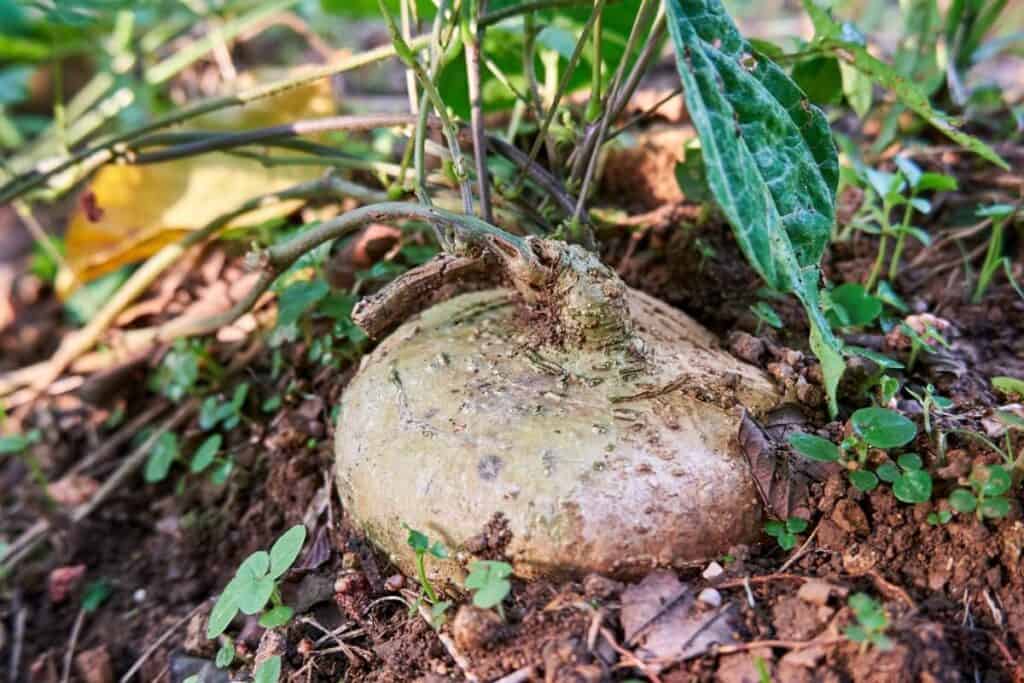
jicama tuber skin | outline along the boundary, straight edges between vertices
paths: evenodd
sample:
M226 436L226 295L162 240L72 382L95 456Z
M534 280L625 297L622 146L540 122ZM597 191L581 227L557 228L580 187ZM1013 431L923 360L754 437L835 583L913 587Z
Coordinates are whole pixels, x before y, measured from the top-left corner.
M527 242L537 261L508 269L515 287L464 294L433 307L403 324L368 355L343 396L336 441L336 476L347 514L405 571L413 570L414 552L406 545L407 525L439 538L457 552L498 512L507 518L512 537L506 552L518 575L637 575L653 567L687 565L719 556L735 545L759 536L763 510L736 438L743 409L758 415L779 400L772 383L759 371L720 350L714 336L685 315L627 286L591 253L557 242L531 239ZM465 553L454 552L452 560L429 563L436 578L458 576Z

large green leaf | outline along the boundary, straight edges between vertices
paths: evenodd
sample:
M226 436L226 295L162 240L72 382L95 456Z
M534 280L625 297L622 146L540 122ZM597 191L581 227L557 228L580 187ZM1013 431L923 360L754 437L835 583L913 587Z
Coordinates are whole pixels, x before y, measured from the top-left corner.
M773 289L794 293L805 306L811 326L811 347L822 362L832 412L836 411L835 392L844 365L840 342L833 335L818 303L819 263L835 220L835 195L838 179L837 154L826 117L776 64L757 54L739 32L718 0L665 0L687 107L701 141L709 186L735 233L737 241L753 267Z

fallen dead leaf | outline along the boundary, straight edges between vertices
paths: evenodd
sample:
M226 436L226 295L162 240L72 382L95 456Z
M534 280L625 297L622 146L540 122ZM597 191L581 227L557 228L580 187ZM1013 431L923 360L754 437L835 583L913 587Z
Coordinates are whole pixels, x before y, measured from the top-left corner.
M655 570L639 583L628 587L622 594L622 607L620 618L627 643L635 647L635 655L656 670L660 670L674 662L700 656L715 644L733 644L738 642L735 636L735 618L732 604L728 603L717 609L701 609L694 592L671 572Z
M290 166L268 167L256 161L221 153L208 153L195 157L144 166L112 165L103 166L82 193L70 219L66 237L66 266L57 277L58 293L65 298L78 287L121 266L143 260L165 246L202 227L251 198L316 178L321 172L316 166ZM323 79L247 106L213 113L191 122L193 129L234 131L274 125L333 113L329 80ZM234 220L229 227L255 225L292 212L300 204L297 200L267 206ZM258 75L239 79L235 88L257 79Z

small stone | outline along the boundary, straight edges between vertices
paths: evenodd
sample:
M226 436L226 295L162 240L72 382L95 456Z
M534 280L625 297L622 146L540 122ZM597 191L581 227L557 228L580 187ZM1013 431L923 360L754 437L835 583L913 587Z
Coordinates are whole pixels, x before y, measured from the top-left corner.
M500 638L504 630L504 625L502 619L496 612L479 608L471 605L463 605L458 611L452 623L452 633L457 646L464 651L472 651L488 646Z
M737 331L729 337L729 350L734 356L753 364L758 364L764 352L765 348L764 342L760 339L745 332Z
M719 607L723 601L720 592L712 588L706 588L697 595L697 600L711 607Z
M140 588L133 592L132 597L133 602L137 604L141 604L146 600L147 594L145 589Z
M703 578L710 580L716 579L724 574L724 568L716 561L712 561L702 573Z
M805 582L796 593L798 597L808 603L820 606L826 605L832 591L832 586L824 581L816 580Z
M384 586L387 591L392 592L398 592L404 587L405 579L402 574L394 574L386 579Z
M779 362L768 363L767 367L768 373L776 380L780 383L784 384L795 376L795 372L792 366L788 364Z
M59 567L52 570L48 577L47 585L49 598L52 604L59 604L65 602L78 585L86 572L86 564Z
M831 517L832 521L843 530L849 533L855 533L862 536L867 535L870 529L866 515L860 507L853 501L849 499L840 499L834 508Z
M598 574L591 574L585 577L583 584L584 593L588 598L606 600L614 597L622 591L623 587L621 583Z
M842 561L844 569L850 574L856 576L862 575L873 569L879 562L881 558L879 551L865 544L854 544L845 551L842 556Z
M75 666L81 680L85 683L112 683L114 679L112 665L110 656L105 645L101 645L96 648L84 651L75 656Z

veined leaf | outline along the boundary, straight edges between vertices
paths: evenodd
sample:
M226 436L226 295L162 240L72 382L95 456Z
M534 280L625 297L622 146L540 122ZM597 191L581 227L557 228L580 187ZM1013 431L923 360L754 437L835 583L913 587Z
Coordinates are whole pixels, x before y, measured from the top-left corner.
M947 114L933 108L927 96L911 81L894 68L870 54L865 47L845 39L842 33L842 27L835 22L827 10L818 5L816 0L803 0L803 4L815 27L816 36L815 41L818 47L833 54L841 60L869 77L883 87L894 92L902 103L956 143L1008 171L1008 163L1001 158L997 152L981 140L958 129L954 120Z
M708 183L749 262L773 289L794 293L806 309L811 325L811 347L822 362L831 411L836 411L835 391L844 366L840 342L834 337L818 303L819 262L832 230L838 173L837 154L826 117L776 64L758 55L738 31L719 0L665 0L670 29L689 113L701 140Z

